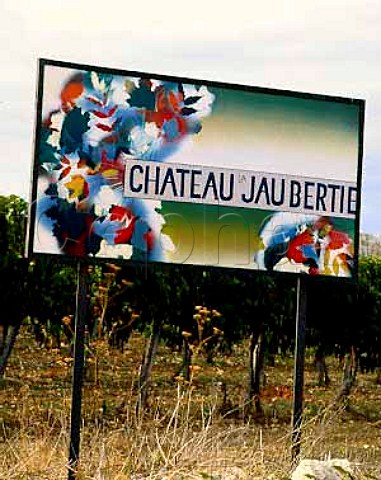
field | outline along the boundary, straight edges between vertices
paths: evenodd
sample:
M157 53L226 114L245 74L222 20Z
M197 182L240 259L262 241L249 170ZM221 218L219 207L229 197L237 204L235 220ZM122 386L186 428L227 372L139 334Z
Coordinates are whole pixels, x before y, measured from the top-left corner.
M291 469L290 440L292 369L292 358L277 358L273 367L267 367L262 399L264 414L260 417L252 415L243 419L243 409L247 379L248 344L236 345L231 356L216 358L213 365L208 365L200 356L195 363L191 383L184 382L177 376L181 363L181 355L160 344L153 372L147 411L136 414L137 391L137 377L146 339L136 332L123 353L100 341L93 345L93 354L88 354L84 391L81 453L78 480L168 479L267 479L280 480L289 478ZM67 463L72 361L67 345L58 350L38 346L25 326L18 339L5 377L0 384L0 480L59 480L67 478ZM338 405L333 402L341 380L341 371L336 359L328 358L331 381L330 387L318 387L311 357L307 354L306 361L302 458L348 458L353 464L356 479L381 479L381 386L375 383L375 374L359 374L356 384L346 405Z

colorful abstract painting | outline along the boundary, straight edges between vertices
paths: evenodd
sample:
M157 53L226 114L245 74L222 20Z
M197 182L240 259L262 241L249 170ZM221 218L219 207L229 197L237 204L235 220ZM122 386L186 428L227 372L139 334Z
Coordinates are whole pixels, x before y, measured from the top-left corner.
M278 270L347 277L352 275L358 218L359 140L361 133L361 103L222 85L211 83L77 66L44 60L40 62L40 79L29 252L71 256L173 263L183 263L274 271Z

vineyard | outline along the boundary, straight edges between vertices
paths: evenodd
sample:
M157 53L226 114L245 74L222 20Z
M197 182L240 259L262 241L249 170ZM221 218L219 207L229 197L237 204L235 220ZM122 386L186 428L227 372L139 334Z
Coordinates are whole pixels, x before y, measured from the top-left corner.
M235 345L230 355L217 355L211 366L201 355L194 361L189 382L177 375L182 363L182 355L163 343L159 345L150 383L148 400L144 412L138 409L139 368L147 339L135 332L123 352L100 340L92 344L92 354L87 356L83 406L83 439L81 449L80 479L180 478L241 478L276 479L287 478L291 468L290 445L290 426L292 371L292 356L275 358L274 367L266 366L261 399L263 410L261 415L245 412L248 352L248 341ZM24 325L21 332L0 390L1 454L0 479L65 479L66 471L72 359L68 345L57 348L38 347L28 325ZM359 374L354 390L345 404L335 404L334 399L341 382L342 371L336 358L329 357L327 361L331 382L329 387L318 387L312 354L307 359L302 456L321 459L325 456L348 458L355 464L358 479L379 478L381 473L381 429L380 389L374 373Z
M291 471L291 409L295 339L296 281L292 276L254 275L241 271L183 266L100 264L87 265L87 307L85 341L86 366L82 414L82 438L78 480L139 479L288 479ZM51 257L23 258L26 205L22 198L0 196L0 264L2 313L0 323L0 480L67 478L67 467L76 303L77 265L58 261ZM306 361L301 458L347 457L353 464L357 479L381 479L381 383L380 372L381 260L377 255L360 257L358 283L309 280L307 287Z

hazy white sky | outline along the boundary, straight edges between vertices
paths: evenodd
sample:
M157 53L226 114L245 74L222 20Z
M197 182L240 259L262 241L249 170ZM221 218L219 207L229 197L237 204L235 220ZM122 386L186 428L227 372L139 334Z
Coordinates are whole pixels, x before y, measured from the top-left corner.
M232 2L197 0L182 2L172 0L131 2L115 0L111 2L56 0L0 0L1 75L0 79L0 195L14 193L28 198L31 178L32 151L37 61L40 57L133 70L268 87L360 98L366 99L365 143L362 208L362 231L381 234L381 161L381 61L381 2L377 0L287 0L270 0L263 2L236 0Z

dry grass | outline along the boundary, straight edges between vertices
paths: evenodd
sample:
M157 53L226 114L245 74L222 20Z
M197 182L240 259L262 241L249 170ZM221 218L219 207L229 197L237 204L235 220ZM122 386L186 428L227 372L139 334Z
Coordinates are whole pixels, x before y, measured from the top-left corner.
M135 380L143 340L136 335L128 352L122 355L101 344L97 345L100 361L100 382L96 386L89 378L85 386L81 451L78 479L116 480L131 479L173 480L190 479L228 480L253 479L288 479L291 471L290 444L290 400L287 394L290 383L290 365L280 364L269 370L269 382L264 397L265 417L244 422L240 417L244 387L245 361L242 351L236 350L234 359L220 359L217 367L202 365L191 385L176 383L172 377L180 360L162 346L153 379L150 408L145 415L137 418L135 414L136 398ZM29 336L24 333L12 359L7 378L0 387L0 480L58 480L67 478L68 424L70 401L70 360L62 352L37 349ZM381 401L380 386L376 386L371 377L361 376L349 409L340 409L329 402L334 396L334 387L323 389L315 387L311 373L307 367L306 378L306 416L303 431L302 457L322 459L327 456L347 458L355 464L356 480L381 479ZM221 376L221 370L229 381L229 399L238 414L222 417L218 409L220 400L215 380ZM331 371L333 383L339 381ZM277 391L280 396L270 397Z
M211 417L202 429L194 430L181 417L185 412L177 409L166 427L143 421L138 425L113 430L84 427L81 448L81 462L77 479L111 479L115 480L134 479L170 480L189 479L288 479L291 466L289 451L290 439L286 427L271 429L250 425L228 425L214 424ZM0 446L0 476L1 480L31 479L67 479L67 430L41 429L38 434L33 434L28 427L5 440ZM331 451L337 450L338 440L342 438L340 457L349 458L354 464L357 479L379 479L381 474L380 464L370 446L356 449L343 431L338 434L338 425L333 417L307 424L303 433L303 456L307 458L322 458ZM378 432L374 431L374 442Z

